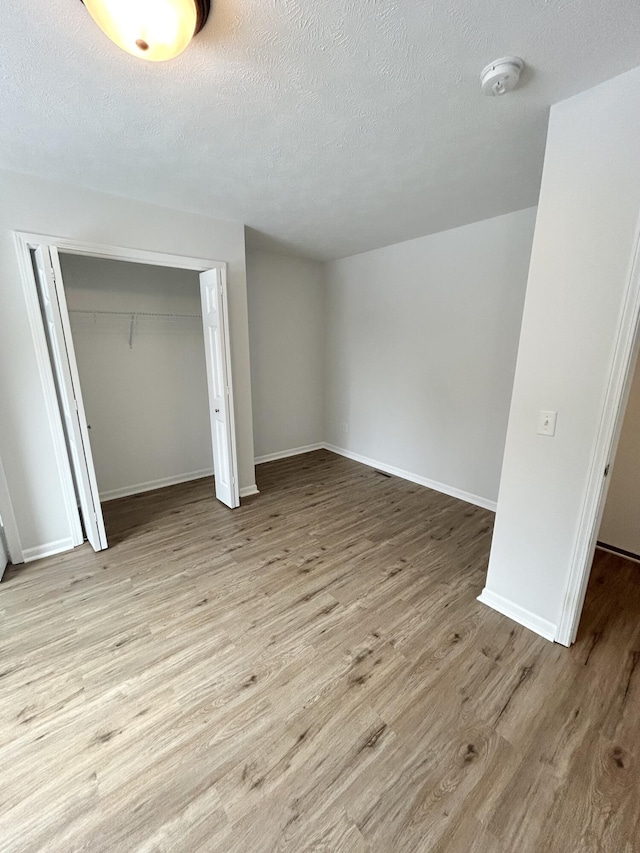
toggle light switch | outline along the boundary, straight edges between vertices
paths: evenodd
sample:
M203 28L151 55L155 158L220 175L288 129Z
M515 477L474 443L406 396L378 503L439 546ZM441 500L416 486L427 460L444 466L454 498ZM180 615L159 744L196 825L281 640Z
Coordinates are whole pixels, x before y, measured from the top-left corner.
M557 411L540 411L538 419L537 434L549 436L555 436L557 417Z

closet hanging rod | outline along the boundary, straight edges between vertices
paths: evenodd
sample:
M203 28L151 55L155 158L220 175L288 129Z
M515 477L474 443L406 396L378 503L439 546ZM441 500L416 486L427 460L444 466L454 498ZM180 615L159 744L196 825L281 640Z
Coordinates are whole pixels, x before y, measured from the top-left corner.
M117 311L101 310L79 309L69 309L69 313L93 315L97 314L102 315L121 316L129 318L133 316L143 316L169 318L177 318L202 319L201 314L166 313L133 311Z

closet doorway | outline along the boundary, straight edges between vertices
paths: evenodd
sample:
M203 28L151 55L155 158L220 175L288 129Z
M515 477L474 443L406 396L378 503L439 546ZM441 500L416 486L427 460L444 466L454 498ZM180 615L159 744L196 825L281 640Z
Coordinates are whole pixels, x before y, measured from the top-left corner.
M108 387L124 376L127 368L117 351L104 348L87 361L87 323L98 338L109 327L131 349L147 335L158 335L158 323L176 331L175 323L190 325L198 321L202 361L187 375L173 379L198 393L198 374L201 374L200 399L192 406L207 418L207 437L198 439L202 459L212 458L216 498L231 508L239 507L239 499L225 263L57 240L32 235L16 234L17 248L54 443L74 545L87 539L96 551L108 547L91 436L91 421L87 421L83 389L89 381L93 412L100 397L100 382L107 398ZM132 300L117 307L118 288L107 296L107 303L97 302L77 287L79 270L88 271L92 261L104 265L116 261L130 272L133 264L172 269L178 277L191 275L197 302L189 302L190 310L139 310L149 306ZM181 445L193 444L193 432L177 436L175 425L194 413L173 411L177 404L168 394L164 414L157 410L148 423L168 424L167 454L188 456L194 448ZM150 482L108 483L102 489L105 499L191 478L192 476L152 477ZM139 399L129 401L137 412L129 421L142 420L145 394L164 371L170 372L177 358L153 367L153 357L149 362L149 388L139 387ZM102 409L100 449L102 472L110 472L104 461L104 445L109 443L120 412ZM134 439L142 450L145 445L145 436L139 433ZM82 355L82 364L79 368L73 329ZM112 374L105 373L105 360L114 361ZM184 304L185 294L174 294L175 304ZM65 291L64 270L69 274L69 294ZM189 473L202 476L211 466L205 463L204 469ZM153 294L147 286L147 296L161 300L162 293ZM184 361L184 354L174 348L174 354Z
M609 477L609 486L598 536L598 547L618 554L636 562L640 562L640 358L636 362L614 462Z

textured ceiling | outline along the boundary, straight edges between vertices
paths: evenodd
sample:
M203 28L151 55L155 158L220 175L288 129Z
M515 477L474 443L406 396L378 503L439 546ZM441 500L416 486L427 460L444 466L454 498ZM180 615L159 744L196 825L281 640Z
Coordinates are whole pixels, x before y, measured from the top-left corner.
M339 257L536 204L549 105L640 64L640 5L637 0L326 0L214 0L210 21L183 55L166 64L145 63L119 50L98 30L79 0L4 0L0 40L0 166L248 224L252 241L320 258ZM482 96L477 76L487 61L514 52L528 62L521 88L501 100Z

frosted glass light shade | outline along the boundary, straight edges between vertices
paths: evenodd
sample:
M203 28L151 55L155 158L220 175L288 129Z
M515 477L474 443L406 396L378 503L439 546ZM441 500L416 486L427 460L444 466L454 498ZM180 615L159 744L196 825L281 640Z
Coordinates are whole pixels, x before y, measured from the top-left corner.
M180 54L203 25L209 10L209 0L83 0L85 6L101 30L117 45L134 56L151 61L165 61Z

